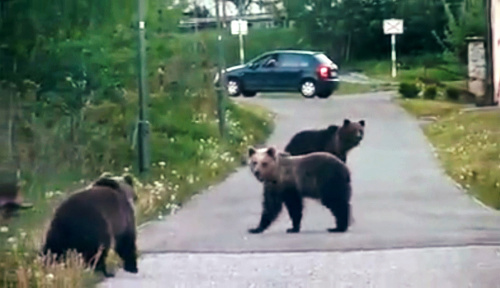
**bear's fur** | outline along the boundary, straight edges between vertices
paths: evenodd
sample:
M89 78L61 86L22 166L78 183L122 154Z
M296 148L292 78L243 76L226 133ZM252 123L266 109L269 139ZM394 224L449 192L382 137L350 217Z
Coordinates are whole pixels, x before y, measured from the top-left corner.
M346 164L347 156L349 151L359 145L364 135L365 121L361 120L357 122L352 121L348 119L344 119L343 125L340 127L336 125L331 125L325 129L309 130L302 131L295 134L286 146L284 150L292 155L292 156L303 155L313 152L327 152L336 156Z
M306 155L292 156L288 153L279 151L274 147L268 147L257 149L250 146L248 153L250 170L258 180L264 184L264 190L263 209L259 225L255 228L247 230L251 233L260 233L267 229L277 217L281 211L284 202L292 222L292 227L287 229L287 233L299 233L303 207L303 198L306 197L318 200L333 213L336 219L336 228L327 229L331 232L346 232L350 223L351 211L351 185L350 172L346 165L335 156L325 152L314 152Z
M123 177L113 177L103 174L99 179L89 186L67 198L56 210L48 231L42 253L46 255L49 251L58 261L69 250L75 250L82 255L87 265L95 264L95 271L100 271L107 277L114 277L112 273L107 272L105 263L109 249L114 243L114 249L124 263L123 267L125 271L132 273L138 273L137 261L136 232L134 202L137 198L131 176L127 175ZM102 249L99 259L96 254Z

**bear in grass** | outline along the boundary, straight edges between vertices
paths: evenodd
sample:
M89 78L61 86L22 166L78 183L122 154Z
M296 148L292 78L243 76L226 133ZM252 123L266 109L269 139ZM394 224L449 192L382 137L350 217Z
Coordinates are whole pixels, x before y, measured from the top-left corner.
M359 145L364 135L365 121L361 120L357 122L348 119L344 119L342 126L332 125L325 129L311 130L306 130L299 132L293 136L289 143L285 147L285 151L294 156L307 154L313 152L328 152L337 156L341 160L346 163L348 152Z
M336 220L336 227L328 229L329 232L346 232L350 223L351 209L351 180L349 168L334 155L326 152L314 152L306 155L294 156L278 150L274 147L266 147L258 149L253 147L249 147L248 154L250 170L253 174L264 186L263 209L260 222L256 228L249 229L249 233L260 233L268 228L281 212L284 202L292 222L292 227L287 229L287 233L296 233L300 232L303 207L303 198L306 197L318 200L331 211Z
M105 262L111 245L114 244L114 249L124 263L123 267L125 271L132 273L138 273L137 262L136 231L134 204L137 198L134 188L132 176L128 175L113 177L108 173L104 173L98 180L82 190L69 196L56 210L47 233L45 243L42 249L42 255L50 254L56 256L56 261L60 261L70 249L82 254L85 263L90 266L94 265L96 272L102 272L105 277L111 277L115 275L107 271Z

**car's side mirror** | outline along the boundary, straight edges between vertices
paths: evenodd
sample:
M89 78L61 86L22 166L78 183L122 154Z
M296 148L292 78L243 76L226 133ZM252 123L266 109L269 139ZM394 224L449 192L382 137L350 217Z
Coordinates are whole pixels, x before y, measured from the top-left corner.
M251 63L247 66L251 69L256 69L258 67L258 63L257 63L253 62L255 63Z

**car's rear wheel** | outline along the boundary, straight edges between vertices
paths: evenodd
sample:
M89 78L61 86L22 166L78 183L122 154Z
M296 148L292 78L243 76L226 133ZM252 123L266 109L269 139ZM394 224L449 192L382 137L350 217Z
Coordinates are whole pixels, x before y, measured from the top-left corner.
M325 99L330 97L333 91L321 91L323 92L318 92L316 96L319 98Z
M227 92L229 95L230 96L235 97L240 95L241 94L240 83L237 79L231 78L227 80Z
M258 92L252 91L247 91L243 90L242 93L244 97L254 97L257 93Z
M316 85L314 81L310 79L308 79L301 82L300 91L303 97L308 98L312 98L315 96L316 92Z

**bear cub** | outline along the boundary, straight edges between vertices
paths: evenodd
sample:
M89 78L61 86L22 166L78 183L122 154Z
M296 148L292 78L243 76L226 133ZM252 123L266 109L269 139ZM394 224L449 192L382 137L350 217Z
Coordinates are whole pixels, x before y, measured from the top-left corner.
M336 227L328 229L329 232L346 232L350 223L351 209L351 180L349 168L334 155L324 152L314 152L306 155L294 156L278 150L274 147L268 147L257 149L251 146L248 151L249 165L251 171L258 181L264 184L263 209L258 227L247 230L251 233L260 233L268 228L281 212L284 202L292 222L292 227L287 229L287 233L296 233L300 232L303 207L303 198L306 197L318 200L331 211L336 220Z
M124 270L131 273L138 273L137 261L136 232L134 202L137 198L134 188L132 176L127 175L120 177L112 177L108 174L103 174L99 179L89 186L67 198L56 210L48 231L42 254L46 255L50 251L59 260L64 257L66 252L73 249L82 254L84 260L87 265L95 264L95 272L101 271L105 277L113 277L114 274L107 272L105 263L110 247L114 242L114 249L118 255L124 262ZM99 259L95 259L100 249L102 249Z
M302 131L295 134L286 146L284 150L293 156L307 154L313 152L327 152L336 156L345 163L347 159L347 153L354 148L359 145L364 135L365 121L361 120L357 122L352 121L348 119L344 119L342 126L332 125L325 129L309 130Z

